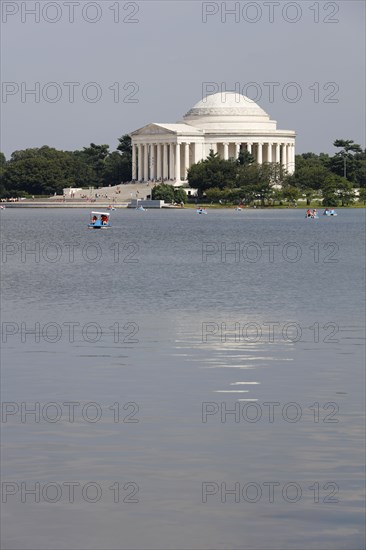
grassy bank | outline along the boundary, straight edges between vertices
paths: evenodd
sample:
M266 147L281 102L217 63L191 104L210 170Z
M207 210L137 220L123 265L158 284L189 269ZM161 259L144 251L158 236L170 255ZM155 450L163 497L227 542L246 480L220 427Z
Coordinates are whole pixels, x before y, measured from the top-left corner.
M326 208L320 204L316 201L310 204L310 206L304 205L291 206L285 205L275 205L267 206L256 205L256 209L289 209L306 210L309 208L315 208L320 210ZM197 206L201 206L205 208L216 209L235 208L239 206L233 203L219 204L216 203L212 204L203 202L199 202L196 204L185 204L185 208L191 208L195 209ZM340 206L334 207L334 209L357 208L366 208L365 204L356 202L358 203L347 206ZM253 206L243 206L240 208L247 209L253 209Z

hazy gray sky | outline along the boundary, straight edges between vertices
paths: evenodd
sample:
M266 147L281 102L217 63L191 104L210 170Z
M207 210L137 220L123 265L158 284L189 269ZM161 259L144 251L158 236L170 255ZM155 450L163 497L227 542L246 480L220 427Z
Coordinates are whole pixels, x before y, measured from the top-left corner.
M106 143L115 150L118 137L151 122L177 122L210 89L214 91L238 89L259 103L278 124L278 128L297 131L297 152L334 152L332 142L338 138L353 139L365 147L365 3L361 1L234 2L169 1L140 0L136 1L8 1L2 0L2 62L1 66L2 88L1 106L2 114L1 150L9 157L13 150L47 145L66 150L80 149L91 143Z

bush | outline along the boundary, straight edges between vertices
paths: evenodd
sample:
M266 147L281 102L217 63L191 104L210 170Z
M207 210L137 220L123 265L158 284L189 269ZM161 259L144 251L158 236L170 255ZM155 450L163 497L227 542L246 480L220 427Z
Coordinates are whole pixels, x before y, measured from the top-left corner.
M163 200L167 203L173 203L175 199L175 194L173 186L168 184L162 184L155 186L152 190L152 199L155 200Z
M187 201L187 195L185 191L181 188L175 188L174 191L174 201L177 203L184 203L184 205Z
M332 196L325 196L323 199L322 204L323 206L328 207L337 207L339 204L339 202L336 197Z

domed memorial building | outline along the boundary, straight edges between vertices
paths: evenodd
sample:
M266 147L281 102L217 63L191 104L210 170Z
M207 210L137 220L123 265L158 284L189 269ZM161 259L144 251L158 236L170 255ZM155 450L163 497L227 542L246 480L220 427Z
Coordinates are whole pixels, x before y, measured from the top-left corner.
M291 130L278 130L276 121L270 119L269 115L258 105L246 96L233 92L225 92L207 96L191 108L181 121L175 124L165 123L151 123L131 133L133 158L133 180L144 181L154 180L166 181L178 186L187 181L187 171L191 165L207 157L212 149L224 159L237 159L240 151L249 151L258 163L269 162L279 162L290 174L294 172L295 156L295 132Z

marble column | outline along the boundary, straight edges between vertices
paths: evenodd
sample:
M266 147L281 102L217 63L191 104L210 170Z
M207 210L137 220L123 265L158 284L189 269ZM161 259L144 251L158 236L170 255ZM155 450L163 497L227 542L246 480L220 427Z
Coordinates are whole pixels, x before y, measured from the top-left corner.
M240 146L241 144L237 142L235 144L235 160L237 160L240 152Z
M252 142L248 142L247 145L247 149L248 153L252 154L252 144L253 146Z
M267 150L267 161L268 163L272 163L272 146L273 144L271 142L267 144L268 149Z
M202 158L202 143L194 143L194 162L195 164L199 162Z
M132 180L136 180L137 178L137 173L136 158L137 154L136 156L137 149L136 144L133 144L132 147Z
M287 170L287 158L286 149L287 145L286 144L282 144L282 168L286 170Z
M257 160L258 164L262 164L263 160L262 161L263 157L262 152L263 145L262 143L258 143L258 155Z
M149 178L149 174L148 157L149 148L148 144L145 143L144 146L144 171L143 178L146 182Z
M295 148L293 143L291 144L289 144L288 155L288 170L289 174L293 174L295 170Z
M224 148L224 160L228 160L229 158L229 146L228 142L224 142L223 144Z
M280 163L280 143L276 143L275 160L276 163Z
M184 164L185 168L184 173L184 180L188 179L187 178L187 173L190 166L190 143L188 142L185 143L184 154Z
M169 179L174 179L175 170L174 169L174 150L177 144L171 143L168 145L170 146L169 151Z
M288 144L288 163L287 161L288 169L289 173L292 168L293 164L292 153L293 151L292 144Z
M142 144L138 144L138 171L137 178L138 180L142 179L143 169L143 149Z
M162 147L161 143L158 143L157 146L157 157L156 172L156 176L157 180L160 180L162 175L161 170L161 147Z
M166 178L168 178L168 144L164 142L163 147L163 180Z
M154 143L150 145L150 178L151 180L155 179L155 170L156 166L155 165L156 161L155 156L155 145Z
M217 143L213 143L211 144L210 145L210 149L212 149L214 154L217 153Z
M175 180L178 182L182 181L181 180L181 168L180 164L181 160L180 149L180 145L178 142L176 145L176 149L175 168Z

